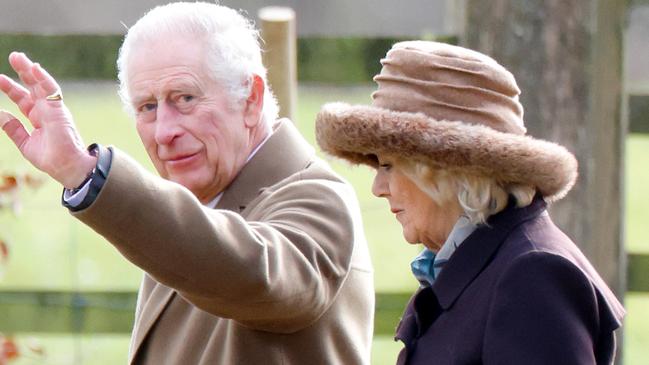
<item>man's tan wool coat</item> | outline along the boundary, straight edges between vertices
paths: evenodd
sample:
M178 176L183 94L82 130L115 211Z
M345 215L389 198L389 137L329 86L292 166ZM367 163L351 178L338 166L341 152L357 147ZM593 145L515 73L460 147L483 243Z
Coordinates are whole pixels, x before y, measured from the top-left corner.
M316 157L313 150L289 121L282 119L272 135L228 187L215 209L206 208L184 187L150 174L120 151L113 148L113 160L108 178L95 202L87 209L74 213L76 217L102 235L128 259L146 272L139 295L129 361L134 364L369 364L374 308L373 275L356 198L352 188Z

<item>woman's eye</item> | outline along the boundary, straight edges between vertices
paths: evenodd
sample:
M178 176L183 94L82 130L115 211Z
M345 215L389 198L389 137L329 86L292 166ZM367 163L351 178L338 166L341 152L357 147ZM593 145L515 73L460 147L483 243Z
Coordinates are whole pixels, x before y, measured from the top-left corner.
M392 165L388 163L381 163L383 164L379 164L379 166L381 169L388 170L392 167Z

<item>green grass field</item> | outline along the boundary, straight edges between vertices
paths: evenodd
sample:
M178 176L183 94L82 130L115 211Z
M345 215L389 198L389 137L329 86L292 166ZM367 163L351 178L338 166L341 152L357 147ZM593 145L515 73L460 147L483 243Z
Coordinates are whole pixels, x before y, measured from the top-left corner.
M11 260L0 282L0 291L13 289L90 290L136 290L142 273L127 262L108 244L90 230L77 222L60 206L60 186L49 181L36 192L23 194L23 209L17 218L8 213L0 213L0 235L9 241L11 248ZM347 178L355 187L361 204L369 244L376 271L376 291L413 291L417 285L409 273L408 264L420 248L409 245L402 239L400 227L391 215L385 202L372 196L370 192L372 172L365 168L352 168L338 161L332 161L334 168ZM66 84L64 88L67 103L73 113L86 143L95 142L116 146L151 168L137 137L131 121L123 111L112 85ZM16 364L119 364L125 362L129 337L99 334L91 336L20 334L24 343L28 337L36 337L43 343L49 355L46 362L25 358ZM646 157L649 153L649 136L629 136L627 144L626 217L627 246L630 250L649 252L649 231L645 225L649 215L649 180ZM313 126L314 117L321 104L328 101L346 101L352 103L369 103L372 86L349 88L301 87L299 95L300 100L296 123L309 142L314 143ZM625 328L625 364L644 364L649 355L649 318L642 313L649 307L649 295L633 294L625 298L629 312ZM14 147L5 136L0 136L0 171L32 171L21 159ZM387 336L379 336L374 341L373 365L394 364L399 346ZM0 107L11 109L7 100L0 97Z

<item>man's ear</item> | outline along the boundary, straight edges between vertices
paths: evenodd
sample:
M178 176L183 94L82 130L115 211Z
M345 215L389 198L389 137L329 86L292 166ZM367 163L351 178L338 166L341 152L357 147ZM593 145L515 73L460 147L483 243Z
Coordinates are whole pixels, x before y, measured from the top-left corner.
M263 79L259 75L253 74L252 81L252 86L250 89L250 94L245 102L244 113L244 120L246 127L251 128L256 126L261 122L265 87Z

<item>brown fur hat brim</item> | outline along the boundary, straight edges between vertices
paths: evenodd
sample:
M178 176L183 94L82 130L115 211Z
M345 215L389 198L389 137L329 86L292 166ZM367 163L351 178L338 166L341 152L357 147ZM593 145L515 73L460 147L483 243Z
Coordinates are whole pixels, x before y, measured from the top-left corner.
M534 186L549 202L561 199L573 186L577 177L577 162L574 156L563 147L557 144L523 135L500 132L485 126L453 121L438 121L420 113L399 112L372 106L357 105L353 106L343 103L330 103L323 106L316 119L316 139L323 151L356 164L362 163L375 167L376 163L371 155L389 155L421 162L437 169L491 177L502 183L524 184Z

